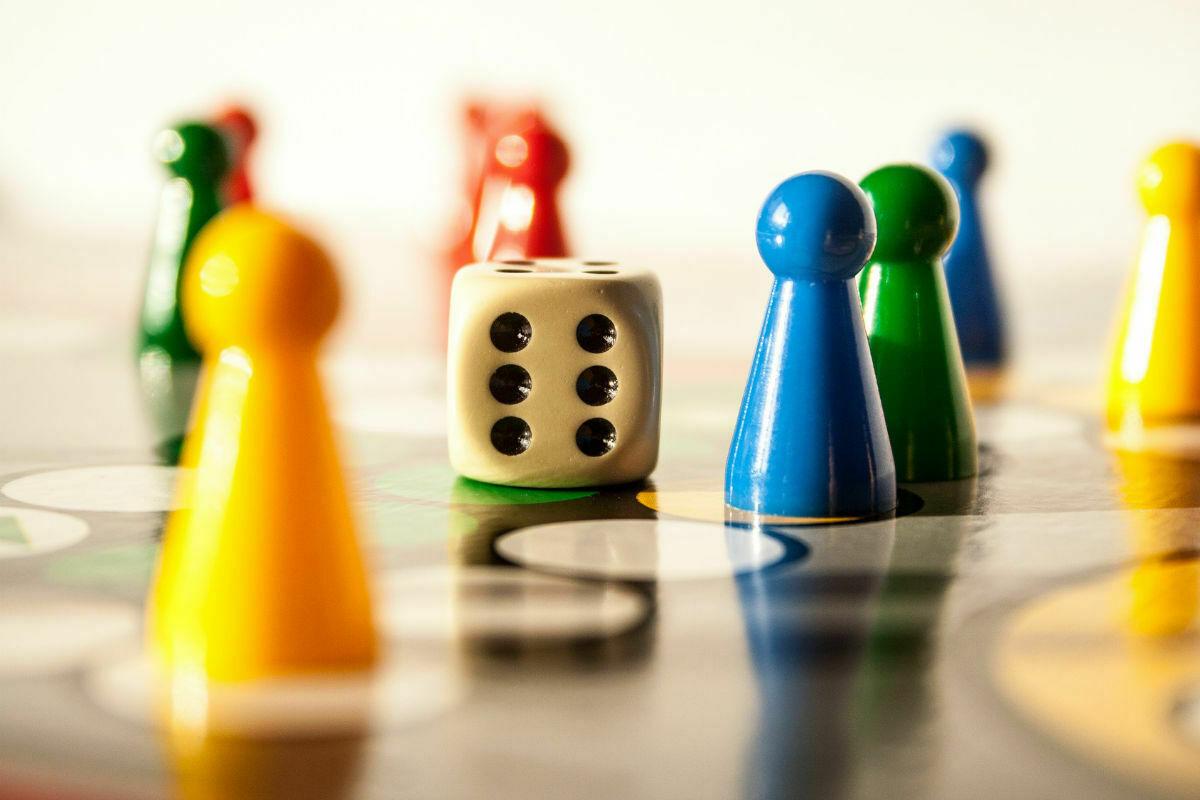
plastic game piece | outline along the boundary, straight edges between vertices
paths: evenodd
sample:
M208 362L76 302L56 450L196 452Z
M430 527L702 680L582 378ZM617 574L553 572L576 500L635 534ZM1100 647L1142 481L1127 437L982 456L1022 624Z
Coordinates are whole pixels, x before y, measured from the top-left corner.
M206 356L193 429L185 442L182 463L195 471L181 483L180 509L168 519L159 569L151 597L149 637L160 663L169 673L205 676L211 680L237 682L297 674L364 670L376 659L376 638L362 550L357 536L316 363L318 346L337 315L340 297L333 265L317 243L277 218L244 204L222 213L198 238L186 272L184 295L190 331Z
M448 378L449 444L451 463L460 475L484 482L535 488L573 488L630 482L646 477L656 466L659 442L662 343L661 292L657 278L650 272L605 262L554 259L489 262L463 267L454 280L451 299Z
M988 166L989 157L987 145L977 133L967 130L952 130L943 135L933 154L933 165L949 181L955 192L959 206L959 227L953 243L944 260L945 276L961 351L972 395L977 400L994 398L999 389L1000 372L1005 364L1007 353L1002 307L998 296L978 204L979 183Z
M254 200L254 194L249 175L249 155L258 134L257 123L248 109L238 105L231 105L222 110L215 118L214 123L226 136L230 146L232 165L225 182L225 199L230 205Z
M970 477L977 472L977 446L973 414L940 257L953 240L958 220L958 207L950 184L935 172L917 164L896 164L879 168L860 182L873 206L878 227L878 240L871 260L858 278L867 331L898 477L902 481L939 481Z
M757 223L757 250L775 278L728 456L725 480L725 502L734 510L765 518L864 518L892 511L897 503L894 468L853 278L869 257L876 238L875 222L865 198L854 184L829 172L808 172L791 177L775 188L764 204Z
M1141 200L1149 216L1144 228L1141 250L1120 314L1108 381L1107 422L1110 429L1135 432L1154 424L1193 421L1200 416L1200 360L1196 352L1200 333L1200 144L1180 141L1167 144L1154 151L1141 166L1137 180Z
M154 155L172 175L163 188L140 320L139 350L143 355L151 349L173 362L199 360L199 354L188 337L181 305L182 270L192 242L200 230L223 206L220 189L229 165L227 146L222 135L214 128L201 123L186 122L160 132L154 143Z
M550 258L568 256L568 248L558 209L557 191L569 168L569 154L565 142L538 112L527 112L515 116L505 125L498 127L487 163L474 236L474 253L487 253L487 258L497 260L519 258Z

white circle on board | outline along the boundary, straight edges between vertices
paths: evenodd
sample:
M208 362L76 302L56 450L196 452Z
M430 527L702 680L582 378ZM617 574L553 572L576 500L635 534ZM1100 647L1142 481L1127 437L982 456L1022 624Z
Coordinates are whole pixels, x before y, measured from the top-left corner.
M5 596L0 602L0 641L5 643L0 649L0 677L21 677L66 672L88 661L103 649L124 646L137 635L140 625L140 612L134 605L101 600L51 599Z
M645 620L649 612L649 602L643 595L626 587L569 580L514 568L494 567L434 567L391 572L380 581L378 604L381 626L387 635L398 640L465 638L507 638L546 642L569 639L611 637L626 632Z
M762 568L777 562L785 556L785 548L778 540L751 529L708 523L671 520L594 520L557 523L523 528L500 537L496 544L497 551L510 560L529 568L592 578L623 580L682 580L726 576Z
M84 520L68 515L35 509L0 507L0 559L27 557L68 547L84 539L89 534L89 526Z
M162 725L162 710L170 707L170 723L218 735L292 737L343 735L396 729L433 718L459 702L463 693L455 674L439 661L420 661L395 653L385 654L379 668L364 674L289 677L239 683L220 683L184 678L167 683L144 653L134 653L95 668L86 676L85 685L89 696L99 707L120 718L149 728Z
M66 469L30 474L8 482L0 490L8 497L28 504L68 510L115 512L148 512L173 510L176 485L184 469L159 465L112 465Z

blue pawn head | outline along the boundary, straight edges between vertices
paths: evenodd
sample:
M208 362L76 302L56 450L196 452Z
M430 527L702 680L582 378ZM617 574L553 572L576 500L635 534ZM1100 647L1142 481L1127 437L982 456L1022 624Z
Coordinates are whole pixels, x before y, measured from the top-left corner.
M774 189L764 204L757 221L757 247L764 262L776 277L808 281L850 280L860 271L872 253L876 239L876 222L869 201L855 184L840 176L828 172L812 171L792 176Z
M986 170L988 166L989 156L987 144L978 133L965 129L955 129L945 133L935 147L932 159L934 167L949 179L965 185L974 185Z

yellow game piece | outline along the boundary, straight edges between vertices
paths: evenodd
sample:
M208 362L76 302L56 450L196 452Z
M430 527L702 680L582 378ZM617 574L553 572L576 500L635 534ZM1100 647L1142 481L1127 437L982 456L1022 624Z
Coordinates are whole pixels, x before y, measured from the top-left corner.
M194 426L184 445L182 465L194 470L180 485L181 501L167 523L159 568L150 598L148 634L159 663L173 675L201 676L214 681L243 681L302 674L362 670L373 665L377 647L366 573L317 368L317 350L339 311L339 289L332 264L316 242L271 215L244 204L220 214L200 233L185 268L184 303L189 335L205 356Z
M1158 148L1143 164L1138 175L1139 193L1149 216L1145 227L1139 260L1128 288L1118 327L1108 386L1107 419L1109 429L1135 432L1150 424L1200 420L1200 204L1200 146L1189 142L1174 142Z

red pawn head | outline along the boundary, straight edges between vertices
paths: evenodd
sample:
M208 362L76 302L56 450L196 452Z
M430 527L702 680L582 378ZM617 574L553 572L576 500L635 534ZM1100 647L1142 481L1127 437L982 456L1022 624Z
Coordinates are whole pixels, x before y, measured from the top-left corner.
M236 105L230 105L223 109L214 119L215 124L225 135L230 144L232 156L232 167L229 171L225 189L227 202L231 205L253 200L253 193L248 174L248 160L249 152L257 136L257 125L252 115L246 108Z

